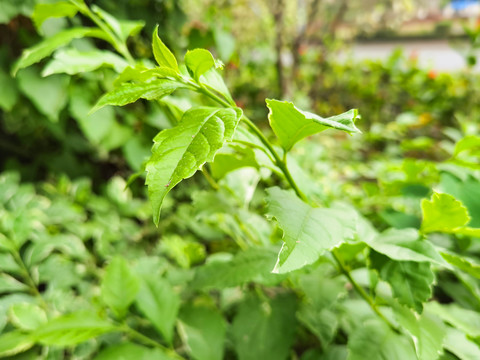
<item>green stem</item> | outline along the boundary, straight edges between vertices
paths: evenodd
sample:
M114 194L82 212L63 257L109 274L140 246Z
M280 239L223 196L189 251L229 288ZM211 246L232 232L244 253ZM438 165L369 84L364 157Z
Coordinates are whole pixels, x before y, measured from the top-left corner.
M286 164L286 161L283 160L266 137L265 137L260 129L243 113L242 119L253 132L259 139L262 143L268 150L273 157L275 165L281 170L290 186L295 192L303 201L308 202L307 198L297 185L292 176ZM209 97L213 100L222 105L226 107L234 107L202 85L198 85L194 84L199 92Z
M11 251L11 253L15 261L20 268L24 279L29 287L32 294L39 300L41 307L45 310L47 310L47 305L40 292L39 291L35 282L31 276L29 269L28 269L20 255L17 251Z
M331 253L336 262L339 267L340 271L345 275L356 291L368 304L371 308L394 332L400 332L380 311L374 301L366 292L353 278L350 272L347 267L344 263L343 260L334 249Z
M122 324L121 330L127 334L130 338L135 339L144 344L150 346L161 349L167 354L173 358L171 359L186 360L182 356L178 355L175 351L148 337L134 329L130 327L126 324Z
M135 61L129 51L125 43L119 38L116 35L105 22L104 22L86 5L80 4L73 0L70 0L78 9L81 13L91 19L99 28L105 32L109 39L109 41L114 48L127 60L129 64L134 65Z

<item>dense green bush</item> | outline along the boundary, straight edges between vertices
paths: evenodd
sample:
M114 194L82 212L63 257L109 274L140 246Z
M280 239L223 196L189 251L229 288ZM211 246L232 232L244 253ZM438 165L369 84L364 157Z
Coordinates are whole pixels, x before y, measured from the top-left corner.
M391 64L345 65L324 64L324 80L338 78L338 84L326 88L345 93L341 104L333 99L320 106L324 114L356 102L362 106L362 119L354 109L326 119L285 102L267 98L264 110L237 107L220 74L223 64L204 48L187 51L181 64L154 30L151 50L156 65L140 51L142 22L119 20L97 6L76 0L36 6L32 18L38 29L50 17L71 17L43 40L24 51L12 68L13 79L4 70L1 80L15 89L1 100L4 147L0 183L0 356L15 359L261 359L480 359L480 257L480 201L478 124L470 118L476 111L473 95L464 89L475 77L433 75L392 56ZM245 114L267 112L269 129L250 120ZM29 2L11 7L28 14ZM141 183L146 174L149 202ZM314 68L304 68L306 84ZM2 56L9 65L13 52Z

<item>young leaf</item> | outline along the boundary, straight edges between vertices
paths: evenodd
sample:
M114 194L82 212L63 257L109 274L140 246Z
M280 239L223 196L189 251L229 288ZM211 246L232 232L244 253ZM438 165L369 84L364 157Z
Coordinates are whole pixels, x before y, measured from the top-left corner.
M140 83L126 83L102 96L98 101L90 113L92 113L107 105L113 105L122 106L136 101L141 98L148 100L158 99L174 92L176 89L184 87L184 85L175 81L167 79L159 79L148 82Z
M10 319L15 326L23 330L34 330L41 326L47 322L47 317L44 310L37 306L33 304L27 303L15 303L9 310L9 315Z
M306 137L323 131L329 128L338 129L350 133L360 133L361 131L354 124L358 116L358 112L355 108L342 114L327 118L323 118L315 114L300 110L291 103L286 101L280 101L272 99L267 99L266 101L269 112L268 118L272 129L279 140L282 147L288 152L296 142Z
M101 286L101 293L102 299L114 312L118 317L123 318L126 313L128 308L135 299L139 289L139 282L130 269L126 260L120 257L115 257L107 267Z
M94 313L82 311L61 316L52 320L32 333L33 338L38 342L45 345L64 346L72 346L103 334L116 331L116 327L109 322L99 317Z
M78 12L78 8L73 4L67 1L59 1L59 2L48 4L37 4L32 15L32 19L34 23L36 28L39 29L45 20L54 17L56 18L61 17L72 17Z
M348 343L349 354L347 360L396 360L417 359L417 357L412 340L403 335L398 334L394 332L383 322L375 319L365 322L363 326L357 328L350 337Z
M112 52L101 50L94 50L86 52L81 52L76 49L71 48L55 52L54 57L45 67L42 72L42 76L47 76L59 73L65 73L71 75L80 73L93 71L104 66L113 67L115 71L119 73L123 71L128 64L124 59Z
M0 357L14 356L31 348L34 344L34 342L29 334L24 333L19 331L11 331L0 335Z
M393 296L402 304L414 309L420 314L423 310L423 303L427 301L432 295L432 285L435 278L429 263L424 262L402 261L393 261L381 254L377 254L371 257L372 261L372 267L378 271L382 279L390 284L392 288Z
M215 60L212 55L208 50L202 49L195 49L187 52L185 56L185 63L189 72L193 78L197 81L199 81L200 76L207 72L209 70L216 65Z
M178 327L179 331L184 343L187 345L187 349L193 359L198 360L223 360L225 332L226 334L226 323L224 319L216 310L204 307L196 307L190 306L182 310Z
M165 67L173 69L177 74L179 71L177 60L173 54L165 45L161 40L158 35L158 24L153 33L152 44L153 52L155 59L160 67Z
M142 283L140 290L137 296L136 303L137 306L147 319L149 319L155 327L165 339L168 343L172 343L173 337L173 329L179 308L180 304L180 299L171 286L168 281L160 278L146 278Z
M102 9L95 5L91 6L92 11L105 21L108 25L122 42L125 42L129 36L132 36L138 33L142 29L145 24L143 21L139 21L123 20L122 21L118 20L113 16Z
M440 231L441 232L451 232L466 225L470 220L467 208L459 201L449 194L437 193L432 195L432 200L423 199L421 204L422 208L423 218L421 229L424 233Z
M223 146L224 142L231 139L241 116L241 110L237 108L221 109L215 108L199 107L190 109L185 113L180 122L176 127L162 131L155 138L151 157L146 166L147 176L146 181L153 210L153 217L155 224L158 224L162 202L167 193L183 179L191 177L206 161L212 161L217 151Z
M62 31L46 39L34 46L23 51L22 55L13 68L12 73L13 77L21 69L36 63L48 56L60 47L70 43L72 40L88 36L92 37L105 38L105 33L100 30L92 28L74 28Z
M239 360L254 360L258 359L269 360L273 360L286 359L295 340L296 324L295 314L297 305L295 297L291 295L280 295L267 303L255 298L250 298L241 304L232 324L232 331L235 347Z
M431 243L427 240L420 240L418 231L415 229L394 229L392 228L385 231L381 234L372 239L365 238L365 243L376 251L389 257L394 260L401 261L430 262L444 266L448 265L443 259Z
M276 218L280 227L284 232L283 239L284 243L278 257L277 263L273 271L279 273L283 273L295 270L314 262L326 251L334 248L341 244L348 237L352 237L356 227L356 218L345 216L345 212L334 209L314 208L305 203L291 192L274 187L267 189L268 214Z

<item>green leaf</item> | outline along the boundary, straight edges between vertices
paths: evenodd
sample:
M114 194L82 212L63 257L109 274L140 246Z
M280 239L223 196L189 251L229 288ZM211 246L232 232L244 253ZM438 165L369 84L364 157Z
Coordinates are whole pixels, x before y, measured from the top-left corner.
M8 73L3 71L3 69L0 69L0 84L2 84L2 87L10 89L6 91L0 97L0 108L7 112L11 111L18 100L19 94L16 82Z
M195 50L187 51L185 58L185 63L189 72L193 78L197 81L199 81L201 75L202 75L216 65L215 60L212 54L208 50L202 49L193 49Z
M267 200L268 208L267 213L271 216L276 218L284 233L283 238L284 243L278 257L277 263L273 271L279 273L283 273L299 269L306 265L314 263L325 251L330 250L338 246L347 238L352 238L356 228L356 217L347 215L343 210L319 208L314 208L302 201L292 192L273 187L266 190L268 194Z
M153 52L155 59L160 67L165 67L173 69L177 74L179 71L177 60L173 54L165 45L161 40L158 35L158 24L153 32L152 43Z
M478 279L480 279L480 264L476 263L472 260L463 256L458 255L450 252L442 251L440 254L448 263L469 274L473 276Z
M183 84L169 79L159 79L143 83L125 83L102 96L90 112L90 114L95 112L105 106L110 105L122 106L136 101L141 98L148 100L158 99L174 92L176 89L185 87Z
M22 71L18 74L18 83L21 90L32 102L39 111L41 113L47 116L47 118L54 122L58 121L61 110L66 106L68 99L68 93L67 89L70 81L69 77L62 75L55 75L47 78L43 78L39 76L34 68L29 68Z
M421 240L418 231L415 229L394 229L393 228L385 231L372 239L366 238L364 239L366 244L377 252L385 255L394 260L401 261L427 262L431 262L439 265L446 266L447 264L434 247L428 240Z
M133 36L139 33L144 26L146 24L142 21L118 20L113 16L107 12L96 5L91 6L92 11L105 21L113 32L115 33L122 42L126 42L129 36ZM115 46L114 42L111 44ZM111 41L108 38L107 41Z
M271 274L271 270L275 264L276 254L268 249L254 248L250 248L241 252L230 261L212 261L203 266L196 268L195 277L192 284L196 289L220 289L238 286L253 281L260 281L264 278L280 277L275 274Z
M105 275L102 281L101 288L101 295L102 299L114 312L118 317L123 318L127 311L128 307L132 304L136 297L139 290L139 282L130 269L126 260L120 257L115 257L106 268Z
M480 348L477 343L471 340L462 332L452 328L447 328L447 335L445 339L444 344L445 349L456 355L460 360L478 360L480 357Z
M379 273L381 278L386 281L391 285L394 297L402 304L415 309L418 313L422 313L423 309L423 302L426 302L432 295L432 285L435 277L430 267L430 263L423 262L403 261L393 261L386 256L374 252L371 257L372 265Z
M258 168L258 166L253 149L249 147L231 145L223 148L216 154L214 161L210 165L212 176L216 179L220 179L230 172L243 167L251 167Z
M110 346L102 351L93 359L96 360L161 360L165 360L176 359L171 357L170 357L161 350L159 349L150 349L140 345L129 342Z
M480 314L475 311L462 308L455 304L440 304L436 302L431 302L425 305L425 309L441 318L446 322L473 337L480 337Z
M417 358L413 342L404 335L400 335L394 332L382 321L374 319L366 321L363 326L357 328L349 338L348 345L349 353L347 360L408 360Z
M329 128L338 129L350 133L360 133L361 131L355 127L354 123L358 117L358 111L354 109L339 115L327 118L323 118L315 114L303 111L294 106L292 102L273 100L275 99L267 99L266 101L269 112L268 118L272 129L279 140L282 147L288 152L296 142L306 137L323 131Z
M78 38L82 38L87 36L101 38L105 38L105 34L100 30L92 28L72 28L60 32L46 39L34 46L23 51L22 55L13 68L12 72L13 76L21 69L27 67L40 61L51 54L57 49L69 43L73 40Z
M230 104L235 105L235 103L222 77L214 67L203 74L200 79L201 83L209 88L222 95Z
M222 360L224 351L224 342L226 331L226 323L222 316L216 310L204 307L196 307L190 306L182 310L179 322L178 328L183 341L187 345L187 350L192 358L196 360Z
M446 327L439 319L432 315L425 312L419 317L409 309L399 306L395 306L394 309L396 317L401 327L410 333L415 340L414 342L418 358L422 360L434 360L438 359L439 355L442 351L443 343L446 333Z
M160 278L146 278L142 283L140 290L137 296L136 303L137 306L147 319L151 321L154 326L165 339L168 343L172 343L173 337L173 330L180 304L180 299L173 289L168 281Z
M255 360L259 359L268 360L277 360L286 359L295 340L296 326L295 314L297 305L295 296L289 295L280 295L268 302L260 300L256 298L249 298L239 306L239 310L233 320L232 329L232 333L235 347L239 360Z
M73 4L67 1L59 1L59 2L48 4L37 4L31 17L37 29L39 29L45 20L54 17L56 18L61 17L72 17L78 12L78 8Z
M82 311L61 316L51 320L47 323L32 333L33 338L38 342L45 345L64 346L72 346L103 334L116 331L116 327L109 322L99 317L95 314L90 312Z
M458 141L455 145L454 156L458 156L461 152L468 151L476 150L476 151L480 150L480 137L478 136L467 136Z
M28 290L28 286L22 283L13 277L9 275L4 273L0 273L0 294L7 293L15 292L19 292Z
M435 193L430 201L426 199L423 199L421 204L422 208L423 218L421 229L424 233L433 232L451 232L458 228L465 226L470 220L467 208L459 201L449 194Z
M162 202L167 193L183 179L191 177L205 162L212 161L217 151L223 146L224 142L231 139L241 116L241 110L237 108L221 109L215 108L199 107L188 110L176 127L162 131L155 138L151 157L146 166L147 176L146 181L153 210L153 217L155 224L158 224Z
M11 306L9 310L9 316L12 323L17 327L23 330L34 330L41 326L47 322L47 317L45 311L39 307L33 304L29 303L18 303Z
M11 331L0 335L0 357L4 357L16 355L29 349L34 345L34 343L30 335L19 331Z
M87 72L90 72L105 66L111 67L118 73L122 72L128 64L124 59L112 52L101 50L94 50L83 52L73 48L68 49L62 49L55 52L53 60L46 65L42 72L42 76L47 76L59 73L65 73L71 75Z

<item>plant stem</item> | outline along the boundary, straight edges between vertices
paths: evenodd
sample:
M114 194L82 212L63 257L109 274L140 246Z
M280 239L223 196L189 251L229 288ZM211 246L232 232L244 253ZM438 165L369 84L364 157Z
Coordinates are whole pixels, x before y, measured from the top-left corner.
M380 312L374 301L366 292L353 278L350 272L337 252L334 249L331 253L337 264L341 272L345 275L356 291L368 304L371 308L393 331L398 332L400 331Z
M178 354L173 350L154 340L148 337L134 329L124 323L120 329L133 339L135 339L141 342L146 345L161 349L170 356L175 359L182 360L186 360Z
M86 5L80 4L73 0L70 0L78 9L81 13L89 18L102 30L106 33L109 39L112 46L126 59L129 64L134 65L135 61L129 51L126 45L110 28L107 24L103 21Z
M13 251L9 252L11 253L15 261L20 268L24 279L29 287L33 295L39 300L41 307L45 310L47 310L47 305L45 301L39 291L35 282L31 276L29 269L28 269L20 255L17 251Z
M267 138L264 135L260 129L243 113L242 119L253 132L259 139L268 150L273 157L275 165L281 170L290 186L295 192L303 201L308 202L308 200L304 193L302 192L295 182L287 166L286 165L286 161L283 160ZM222 99L218 96L205 87L198 84L196 87L198 91L207 96L218 103L226 107L234 107L226 101Z

